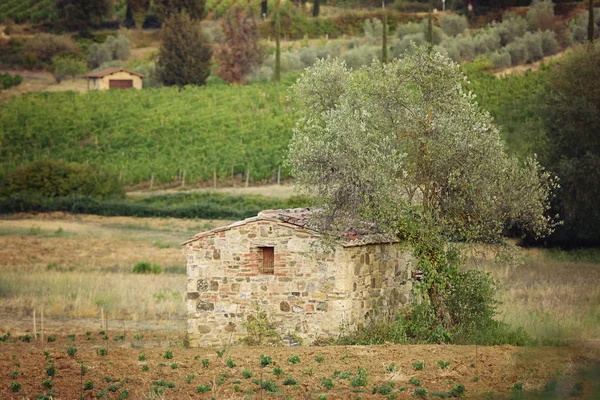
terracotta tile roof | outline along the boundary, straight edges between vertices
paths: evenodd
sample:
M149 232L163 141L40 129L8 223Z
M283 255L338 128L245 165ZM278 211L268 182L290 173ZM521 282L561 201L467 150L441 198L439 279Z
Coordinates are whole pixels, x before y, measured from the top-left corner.
M84 76L85 78L92 79L96 79L119 72L125 72L142 78L146 77L143 74L123 68L119 67L112 67L114 68L109 68L101 70L96 72L92 72L85 75Z
M318 235L318 231L311 227L311 218L318 209L304 208L267 210L262 211L256 216L205 232L198 233L182 244L186 244L200 238L213 235L230 229L239 226L245 225L252 222L268 220L297 228ZM384 235L371 225L365 224L365 226L358 228L350 228L346 230L342 241L344 246L358 246L367 244L384 243L390 243L396 241Z

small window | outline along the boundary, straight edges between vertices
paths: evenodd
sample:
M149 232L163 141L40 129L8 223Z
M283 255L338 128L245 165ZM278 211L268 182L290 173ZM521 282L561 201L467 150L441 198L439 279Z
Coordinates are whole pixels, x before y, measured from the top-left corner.
M262 254L262 274L274 274L274 247L261 247L260 250Z

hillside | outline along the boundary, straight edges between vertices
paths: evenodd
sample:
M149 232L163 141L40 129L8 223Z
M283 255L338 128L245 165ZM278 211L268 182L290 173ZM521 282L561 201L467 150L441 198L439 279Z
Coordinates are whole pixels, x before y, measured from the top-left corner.
M132 91L91 92L82 94L72 92L31 94L11 99L0 110L0 140L3 145L0 151L1 168L5 173L19 165L41 158L53 158L102 165L122 176L122 181L127 184L150 180L154 173L154 184L181 179L184 173L186 182L211 179L216 172L217 180L239 175L242 180L248 172L250 181L269 179L275 176L280 165L282 178L288 175L282 163L295 118L286 100L288 82L279 84L272 83L241 86L219 85L186 89L167 88Z
M196 88L188 87L181 91L174 88L149 89L142 91L121 91L78 93L71 92L30 94L13 98L0 108L0 174L4 176L19 165L39 159L49 158L100 165L120 175L124 184L149 183L154 173L154 185L180 181L185 173L185 182L213 180L215 173L217 179L244 182L249 170L249 182L274 181L279 166L282 180L290 175L284 163L285 154L295 121L291 103L287 99L287 90L297 75L288 75L281 84L261 83L244 86L217 84ZM520 155L527 154L539 136L539 121L534 112L539 102L536 96L544 82L544 71L499 79L490 74L471 73L469 89L475 92L500 125L511 152Z

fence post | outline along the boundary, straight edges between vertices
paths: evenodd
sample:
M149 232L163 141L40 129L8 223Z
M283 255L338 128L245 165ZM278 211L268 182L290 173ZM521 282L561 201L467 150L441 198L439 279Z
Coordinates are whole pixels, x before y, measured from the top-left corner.
M250 171L249 166L246 171L246 176L245 187L247 188L249 184L249 169Z
M150 190L154 189L153 188L154 178L154 173L151 174Z
M277 176L277 185L280 185L280 165L278 165Z
M187 171L183 170L182 181L181 187L184 187L185 185L185 176L186 172Z
M33 314L33 324L34 340L37 339L37 332L36 315L36 311L34 307Z
M217 181L216 171L216 167L214 167L213 170L213 185L214 189L216 189Z
M41 341L43 344L44 340L44 306L42 303L41 310Z

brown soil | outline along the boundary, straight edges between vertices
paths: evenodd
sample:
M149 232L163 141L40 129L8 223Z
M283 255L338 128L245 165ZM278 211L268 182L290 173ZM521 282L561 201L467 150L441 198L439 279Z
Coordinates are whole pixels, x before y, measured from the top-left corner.
M33 398L37 393L48 391L42 387L42 381L47 379L44 350L48 351L57 374L53 380L54 399L73 399L81 394L82 382L91 381L95 389L83 391L84 398L94 398L102 390L106 390L112 385L118 385L116 393L108 392L108 398L115 398L125 389L134 400L150 395L154 381L161 380L174 383L175 387L164 391L162 399L198 398L241 399L248 393L255 393L255 398L269 397L253 380L258 379L275 382L281 391L278 396L287 395L298 399L317 398L319 394L328 394L327 399L352 399L359 395L364 399L382 399L387 396L372 393L373 387L394 381L399 400L413 398L414 385L408 381L415 376L429 392L448 392L455 384L462 383L466 389L464 398L482 398L485 393L493 392L498 399L508 394L515 383L522 383L524 391L541 390L558 369L566 382L564 390L572 388L572 380L577 369L597 363L598 348L583 347L579 348L553 347L520 348L508 346L489 347L428 345L405 345L306 347L231 347L220 359L212 348L184 349L181 345L182 335L146 332L141 340L134 339L135 332L126 332L126 341L114 341L115 336L124 334L120 331L107 331L108 341L95 329L89 336L76 330L62 329L53 343L0 342L0 399ZM345 372L356 373L359 368L367 370L368 386L352 387L350 379L333 378L334 387L328 391L320 385L323 377L331 378ZM273 364L263 369L259 365L260 354L272 356ZM195 392L198 385L214 386L215 391L199 394ZM12 393L8 387L14 380L22 385L20 393ZM584 382L584 398L592 398L591 382ZM78 362L82 362L90 368L82 379ZM285 386L282 381L289 376L295 378L297 385ZM67 347L77 347L77 354L71 359L67 354ZM279 377L273 374L273 366L280 366L285 373ZM412 364L424 360L425 368L417 372ZM444 369L437 367L438 360L450 361L450 366ZM298 355L301 361L295 365L286 360L293 355ZM241 374L246 368L254 375L246 380ZM209 368L203 368L200 361L205 358L209 359ZM172 349L173 359L163 357L167 349ZM386 372L386 366L395 364L396 372ZM99 349L108 347L108 355L98 355ZM75 341L69 342L66 335L77 333ZM226 366L228 357L236 364L232 369ZM146 361L138 361L139 353L145 353ZM9 378L12 371L18 371L18 378ZM325 359L320 364L314 359L320 355ZM186 383L186 377L194 375L190 383ZM148 365L148 371L142 371L142 365ZM223 381L221 385L215 385L220 377ZM118 381L108 383L107 378ZM233 389L239 384L238 393Z

